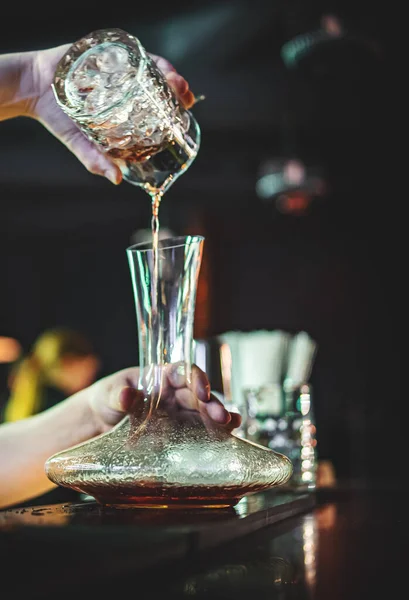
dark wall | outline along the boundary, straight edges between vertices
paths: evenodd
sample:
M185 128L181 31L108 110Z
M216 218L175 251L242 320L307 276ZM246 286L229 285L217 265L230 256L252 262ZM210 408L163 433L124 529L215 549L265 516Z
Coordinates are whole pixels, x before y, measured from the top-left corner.
M384 417L397 401L396 413L405 411L402 393L405 382L399 343L405 309L402 300L405 267L403 204L397 194L392 139L397 116L393 108L385 17L363 3L332 3L329 9L342 7L351 30L370 36L381 51L379 60L355 54L351 49L329 65L320 61L297 73L286 70L280 57L280 46L292 36L316 25L324 3L310 3L314 10L300 9L305 3L292 2L293 12L285 12L286 3L206 3L178 3L180 11L140 12L110 21L74 14L50 27L44 20L12 19L0 42L1 53L50 46L71 41L98 27L118 26L138 34L149 51L166 55L189 80L194 91L207 97L193 109L202 128L203 143L195 163L169 192L161 207L161 224L180 233L206 233L205 255L210 266L209 336L229 329L282 328L291 331L306 330L318 341L319 349L312 376L316 406L320 455L334 460L340 474L383 474L389 459L380 449L393 446L399 456L404 447L403 424L392 438ZM150 227L149 196L125 183L118 187L87 173L71 154L37 123L18 119L0 124L0 335L15 335L27 349L41 331L58 323L78 327L90 335L103 359L104 374L137 362L137 332L130 279L125 250L135 229ZM261 161L281 154L287 147L284 127L290 109L295 127L295 150L307 160L318 161L329 175L330 191L324 203L315 203L303 218L279 214L273 202L261 202L254 190Z

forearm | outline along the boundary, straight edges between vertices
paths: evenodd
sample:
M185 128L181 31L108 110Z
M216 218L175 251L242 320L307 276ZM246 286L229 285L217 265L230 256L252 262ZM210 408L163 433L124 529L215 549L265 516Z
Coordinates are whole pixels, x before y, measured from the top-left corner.
M83 396L84 391L39 414L23 420L11 423L6 423L0 426L0 509L28 500L46 492L55 487L45 474L44 467L45 461L53 454L95 436L98 432L88 403Z
M23 52L0 55L0 121L20 116L27 116L30 111L30 107L38 95L34 89L32 73L33 58L34 52Z

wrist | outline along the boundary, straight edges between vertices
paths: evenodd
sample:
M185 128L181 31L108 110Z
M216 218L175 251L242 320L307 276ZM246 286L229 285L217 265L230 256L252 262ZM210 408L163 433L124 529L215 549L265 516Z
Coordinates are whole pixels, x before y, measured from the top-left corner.
M35 65L38 53L39 52L25 52L20 54L20 84L17 96L18 105L20 110L20 116L33 117L33 109L39 97L39 90L37 89L35 73Z
M24 52L7 54L0 57L0 120L4 120L15 117L22 116L30 116L31 107L35 102L37 98L37 93L34 88L33 69L35 52Z
M67 448L83 442L98 435L100 431L88 398L87 396L88 390L84 390L70 397L40 414L44 422L45 428L52 434L50 438L55 446L50 454L67 449Z

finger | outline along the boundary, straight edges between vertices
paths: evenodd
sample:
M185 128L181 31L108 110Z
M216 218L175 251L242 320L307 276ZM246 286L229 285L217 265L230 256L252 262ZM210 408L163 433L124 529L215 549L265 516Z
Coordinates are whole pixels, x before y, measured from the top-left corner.
M62 110L57 105L56 101L50 92L40 99L36 106L34 117L38 120L71 151L86 168L89 172L106 177L114 184L119 184L122 179L122 174L118 166L92 142L86 138L82 132Z
M68 138L62 140L68 148L82 163L90 173L106 177L106 178L117 186L122 180L122 173L118 166L113 163L110 159L97 149L93 143L86 139L80 130L71 132Z
M166 78L167 81L174 91L182 105L187 109L194 105L195 101L195 97L191 90L189 89L189 85L185 78L175 72L169 72Z
M168 384L175 389L187 388L193 392L201 402L207 402L210 398L210 385L206 374L200 369L196 365L192 365L190 373L188 373L188 366L184 363L181 362L166 366L166 373Z
M175 71L170 71L166 76L167 82L171 85L178 95L182 96L187 93L189 89L189 85L185 78L183 77Z
M182 387L184 388L179 389L174 392L174 399L176 402L178 409L187 410L193 410L198 411L199 407L199 401L197 397L191 390L186 387ZM169 404L166 399L164 403Z
M152 54L150 54L151 58L153 59L157 66L160 70L165 76L169 73L172 72L176 72L176 70L174 66L166 59L160 56Z
M226 428L229 432L237 428L241 425L242 419L241 415L237 413L234 412L230 412L230 421L227 423Z
M226 409L220 400L213 395L211 395L207 401L203 403L203 405L209 417L216 422L225 425L229 424L233 418L231 413ZM175 391L175 398L177 406L179 410L195 411L199 411L200 409L197 396L193 391L186 387L183 387ZM234 427L238 426L236 423L240 424L242 418L238 415L239 419L234 419Z
M221 424L226 425L231 422L231 414L224 406L219 400L212 395L210 399L206 404L206 410L211 419L216 422Z
M108 405L110 409L123 413L127 413L132 411L135 407L135 405L143 400L143 394L138 390L130 386L126 386L122 388L113 388L109 394Z
M184 77L178 73L174 66L166 59L163 58L156 55L150 55L153 59L158 67L164 75L168 83L173 89L182 105L187 109L191 108L195 102L195 95L190 91L188 83Z
M208 402L211 398L211 393L210 384L207 376L205 372L200 369L197 365L193 365L192 367L190 388L201 402Z
M183 96L181 99L182 103L186 109L190 109L196 102L196 98L191 90L188 90Z
M142 392L132 387L129 386L122 389L119 394L119 405L122 412L128 413L134 411L137 404L142 404L144 398Z

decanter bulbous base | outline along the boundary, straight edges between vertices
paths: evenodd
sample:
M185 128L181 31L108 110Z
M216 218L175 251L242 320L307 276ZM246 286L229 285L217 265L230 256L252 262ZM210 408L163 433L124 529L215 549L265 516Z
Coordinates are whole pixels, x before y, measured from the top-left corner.
M54 483L88 494L104 505L129 505L151 508L217 508L234 506L243 496L284 484L292 475L292 465L288 458L267 448L236 436L213 422L204 422L200 416L193 414L188 421L171 418L167 412L158 409L142 425L136 423L132 416L127 416L111 431L51 457L46 463L46 474Z

